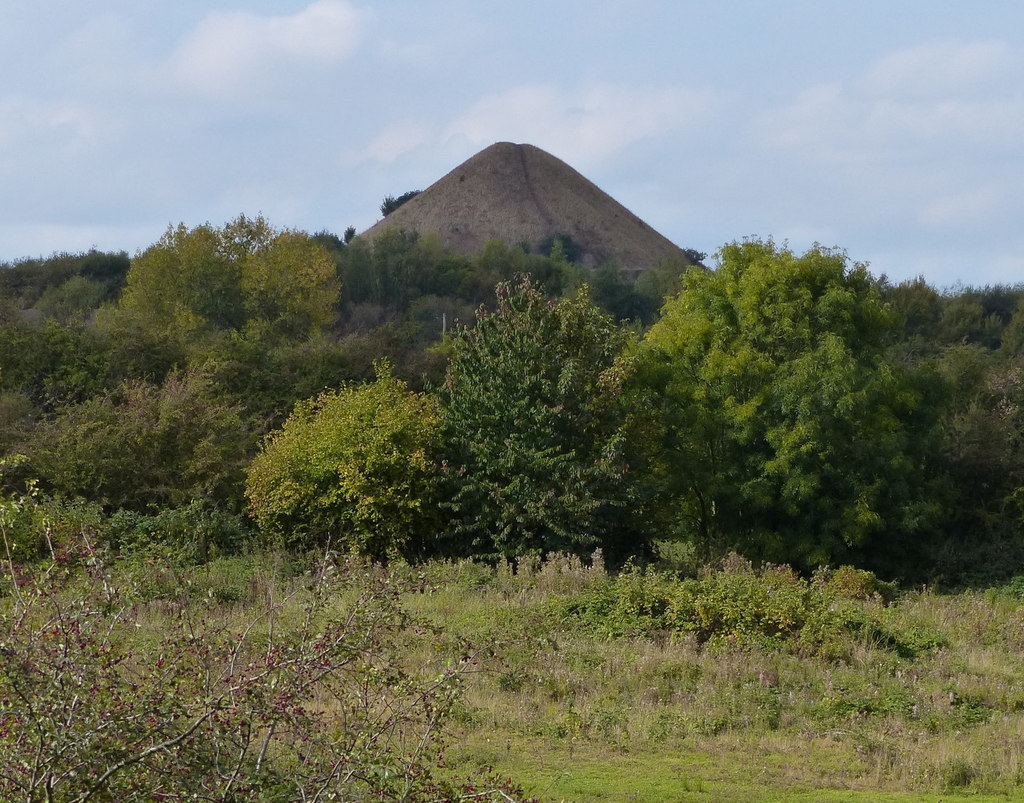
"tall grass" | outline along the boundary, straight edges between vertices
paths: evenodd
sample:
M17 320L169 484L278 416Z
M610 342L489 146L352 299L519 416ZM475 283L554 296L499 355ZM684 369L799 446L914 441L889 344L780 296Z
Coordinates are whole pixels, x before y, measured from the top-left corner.
M478 777L492 767L541 800L596 800L785 799L812 789L817 800L880 799L884 795L1024 795L1024 607L1017 586L947 595L921 590L898 594L865 573L844 569L803 578L782 566L756 569L738 557L690 576L631 568L613 577L597 555L591 563L563 556L491 567L467 561L381 566L354 557L333 560L325 615L345 611L370 590L388 589L410 623L389 633L388 657L397 670L419 679L457 675L459 689L444 717L445 744L453 745L442 773ZM140 657L153 654L188 604L201 613L207 629L237 633L261 611L280 612L254 632L265 641L296 626L294 601L308 596L314 579L309 564L292 555L250 555L183 568L152 553L113 566L109 582L132 590L131 642ZM311 709L330 716L329 704L313 696Z
M798 787L883 792L1018 794L1024 781L1024 606L1011 592L996 590L946 595L921 590L897 596L868 574L846 569L803 580L781 566L757 571L739 558L690 578L637 570L615 577L565 557L544 563L492 569L472 564L434 564L423 569L430 589L406 602L439 625L494 644L496 657L471 681L459 727L466 761L532 774L515 756L529 753L571 764L583 751L623 765L623 777L635 771L626 757L689 755L697 764L691 772L711 783L736 784L736 768L755 761L765 789ZM572 800L570 786L556 791Z

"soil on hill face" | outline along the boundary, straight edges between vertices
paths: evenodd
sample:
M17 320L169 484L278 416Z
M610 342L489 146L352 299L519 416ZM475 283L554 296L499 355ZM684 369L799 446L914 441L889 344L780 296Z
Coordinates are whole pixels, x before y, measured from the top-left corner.
M626 273L635 274L668 258L691 264L683 251L563 161L534 146L501 141L482 150L360 235L372 239L388 229L437 234L446 249L464 255L478 254L488 241L498 239L511 245L522 244L535 253L555 235L568 235L579 249L578 262L592 267L612 262Z

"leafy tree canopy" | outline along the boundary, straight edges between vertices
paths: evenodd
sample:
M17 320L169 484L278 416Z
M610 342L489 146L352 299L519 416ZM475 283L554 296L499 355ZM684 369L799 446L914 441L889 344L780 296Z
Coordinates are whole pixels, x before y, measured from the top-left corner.
M179 343L201 339L205 335L227 330L245 330L264 337L303 337L331 323L339 293L334 260L311 236L299 232L274 230L262 217L251 219L242 216L221 228L204 225L189 229L182 225L169 228L160 241L133 260L123 295L114 316L114 323Z
M624 523L624 508L632 493L627 454L627 417L620 393L625 367L617 361L629 337L589 301L586 288L560 302L548 302L527 278L498 285L496 311L480 310L475 328L461 328L450 343L450 364L441 395L449 460L446 465L455 538L464 551L509 557L558 551L587 555L599 546L618 552L639 548L627 541L634 530Z
M661 320L651 328L643 349L645 382L657 389L665 408L664 475L682 533L705 547L736 548L753 557L812 565L837 561L852 550L866 548L871 539L919 529L930 511L920 497L921 459L929 423L920 394L884 354L899 321L881 300L879 287L862 264L850 264L843 253L817 247L800 256L767 240L727 244L718 254L720 265L714 273L697 267L684 274L682 292L666 304Z
M328 541L378 557L393 556L415 548L413 538L429 529L436 475L434 457L439 445L439 412L433 399L409 391L385 363L379 365L376 382L322 394L315 399L299 403L282 428L271 435L249 469L246 491L251 515L267 533L289 544L303 546L322 545Z

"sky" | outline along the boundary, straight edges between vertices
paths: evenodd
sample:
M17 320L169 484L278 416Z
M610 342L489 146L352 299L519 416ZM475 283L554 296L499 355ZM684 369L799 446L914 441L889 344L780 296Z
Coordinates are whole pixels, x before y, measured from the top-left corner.
M1024 282L1024 3L1014 0L941 3L927 0L379 0L0 0L0 262L93 248L136 253L157 241L169 225L222 224L241 215L264 215L275 227L341 233L350 225L361 231L378 220L381 198L423 188L497 140L531 143L563 159L678 245L712 254L724 244L749 237L771 238L801 253L816 243L836 248L894 282L921 276L938 288Z

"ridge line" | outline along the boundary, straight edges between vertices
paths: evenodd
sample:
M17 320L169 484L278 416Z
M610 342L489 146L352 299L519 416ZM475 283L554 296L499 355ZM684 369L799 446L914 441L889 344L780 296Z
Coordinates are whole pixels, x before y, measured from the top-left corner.
M525 156L525 148L521 145L515 145L517 150L521 166L526 182L527 191L530 197L540 214L545 225L550 228L556 225L552 216L548 210L541 202L535 191L530 173Z

